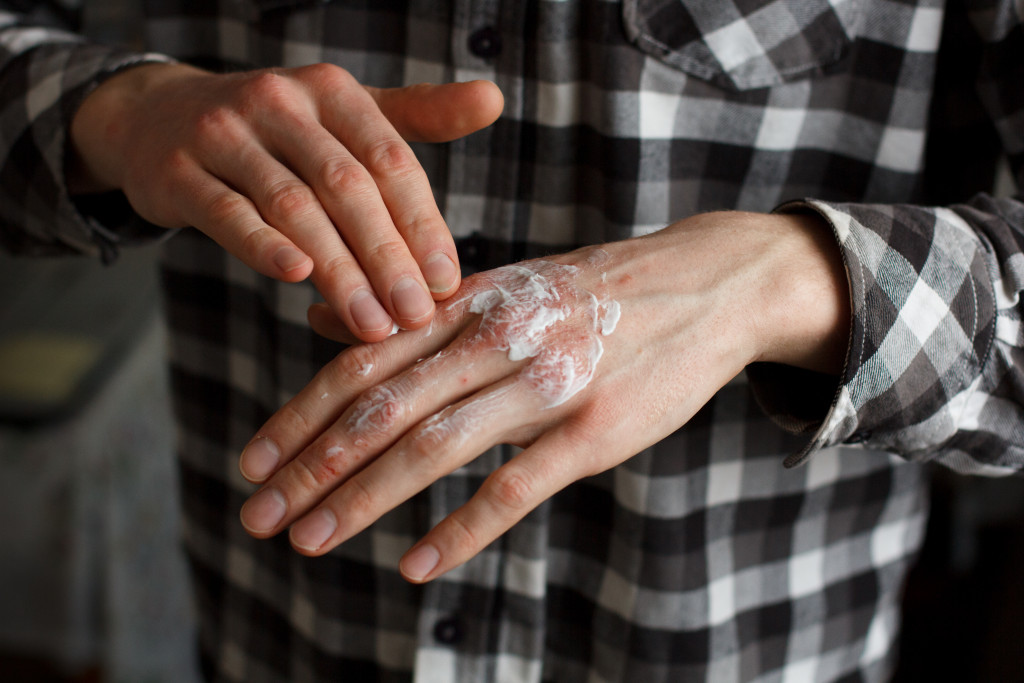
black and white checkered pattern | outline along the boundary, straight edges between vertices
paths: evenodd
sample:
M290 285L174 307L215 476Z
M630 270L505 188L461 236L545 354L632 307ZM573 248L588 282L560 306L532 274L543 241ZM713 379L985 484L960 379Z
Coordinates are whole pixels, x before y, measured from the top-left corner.
M410 586L396 572L398 557L424 532L469 496L508 452L495 448L322 559L301 558L281 539L255 541L237 523L237 511L251 489L237 474L237 453L262 421L337 351L308 332L303 312L316 295L308 285L282 285L256 276L196 232L184 231L166 244L165 274L190 554L195 568L206 670L216 681L782 681L883 680L892 668L901 582L923 535L922 461L937 461L963 472L1012 473L1023 464L1021 291L1024 287L1024 208L1018 200L972 196L976 174L931 172L942 168L983 167L993 139L1008 154L1020 185L1024 151L1024 16L1014 0L704 0L369 1L353 0L147 1L149 49L219 69L334 61L373 86L488 78L503 88L506 112L492 128L448 145L416 147L468 268L481 269L569 247L644 234L699 211L727 208L816 211L834 227L850 273L854 319L848 363L840 384L778 366L756 366L722 390L685 428L614 470L576 484L557 495L470 563L425 587ZM62 181L64 133L75 106L97 80L148 57L83 45L55 32L16 27L14 15L0 13L0 239L15 250L102 253L148 231L134 222L105 226L75 210ZM468 48L475 31L491 26L501 38L499 54L479 57ZM959 115L969 101L985 115L967 139ZM945 16L966 38L939 50Z

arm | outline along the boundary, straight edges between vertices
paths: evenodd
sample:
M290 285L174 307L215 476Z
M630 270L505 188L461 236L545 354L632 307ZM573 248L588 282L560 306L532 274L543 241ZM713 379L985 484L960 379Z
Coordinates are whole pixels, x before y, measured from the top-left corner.
M352 348L318 374L310 386L268 421L242 454L242 473L264 486L243 508L242 520L257 537L271 536L293 523L290 540L301 553L319 554L350 537L393 506L495 443L510 442L527 448L491 476L470 502L441 523L402 560L402 571L413 581L431 580L474 554L547 496L575 479L611 467L683 423L733 374L746 366L767 407L790 428L809 432L809 445L791 464L827 444L862 440L917 460L934 459L964 471L1006 473L1024 467L1021 425L1021 302L1024 217L1019 200L982 197L951 207L877 206L807 201L782 208L791 222L771 223L788 259L756 239L765 217L717 213L684 220L651 237L603 247L611 259L602 265L585 253L565 256L585 272L576 286L621 304L622 318L613 334L596 338L586 313L576 335L551 330L550 344L573 338L588 349L601 340L602 355L591 373L586 362L568 364L590 380L567 401L556 404L529 381L544 376L534 360L511 367L500 346L470 368L464 344L475 342L483 322L468 310L445 308L431 335L403 334L384 344ZM1020 183L1024 149L1020 100L1021 60L993 60L986 78L989 108ZM318 330L337 332L321 308L311 313ZM995 32L1021 49L1020 26ZM466 281L469 301L487 284L483 278ZM836 373L831 379L796 368ZM815 239L791 243L800 233Z
M425 325L434 313L433 298L444 299L457 289L459 278L454 242L436 206L429 183L405 139L438 142L457 138L491 123L501 111L502 97L492 83L480 81L436 86L426 84L391 90L363 87L341 68L327 64L220 75L178 64L135 68L105 82L83 103L72 124L72 185L81 191L121 190L142 217L163 227L195 226L258 272L289 282L310 277L336 314L364 341L380 340L391 333L393 322L408 330Z
M134 65L166 61L165 57L127 52L90 44L74 33L29 24L24 16L0 10L0 111L5 112L0 131L0 245L11 251L35 254L80 253L111 259L119 244L152 234L136 222L117 234L81 214L67 189L64 174L67 133L79 104L100 82Z
M411 581L430 580L471 557L541 502L571 482L615 466L685 424L717 390L754 360L786 363L818 371L839 372L849 325L845 276L829 229L813 216L712 213L686 219L654 235L500 269L469 278L456 297L442 305L432 327L345 350L264 426L242 456L242 473L265 486L243 507L242 521L252 534L266 538L293 524L290 540L301 553L319 555L361 531L384 513L496 443L514 443L526 450L494 472L473 499L439 525L403 561L402 570Z
M1024 234L1024 208L1018 200L979 196L968 203L947 208L834 204L814 201L807 204L836 228L848 267L853 317L849 354L835 401L806 449L790 458L790 465L801 461L820 447L845 442L859 442L918 461L935 460L964 473L1010 474L1024 466L1024 447L1016 430L1024 416L1024 397L1019 390L1020 356L1024 341L1019 332L1021 279L1019 270ZM770 390L779 384L770 381L754 386L766 390L764 404L781 414L800 413L798 395ZM774 370L761 367L751 375L768 379Z
M880 206L814 201L803 204L834 225L849 267L854 313L850 355L836 402L806 450L791 460L798 461L823 445L854 441L898 453L914 461L933 460L965 473L1007 474L1019 471L1024 457L1019 430L1024 396L1020 390L1024 341L1020 333L1024 210L1019 189L1024 187L1024 59L1024 17L1012 3L972 3L952 4L959 13L944 37L950 65L937 87L933 140L954 148L941 147L932 167L944 169L932 193L938 202L957 198L950 191L965 186L987 187L983 178L974 183L986 145L955 128L968 124L988 135L1006 153L1018 195L995 199L985 193L951 206ZM776 391L764 402L784 419L807 410L795 396ZM948 122L943 112L955 112ZM954 138L944 129L953 126Z
M4 110L22 113L4 132L0 172L5 200L0 225L6 247L22 251L75 251L109 256L128 238L79 213L71 194L123 191L150 236L164 228L195 226L259 272L289 282L311 277L333 309L364 341L387 337L395 323L409 329L427 324L433 314L434 301L454 293L459 281L458 260L451 236L435 204L426 176L405 140L445 141L490 124L500 113L503 99L493 84L482 82L385 90L363 87L341 68L325 65L217 76L158 56L123 53L89 44L75 35L27 26L18 14L2 13L0 23L0 75Z
M1000 295L998 322L992 283L995 251L960 217L978 209L938 209L827 205L812 201L796 213L769 216L734 213L696 215L649 237L576 252L545 262L527 262L527 272L501 269L470 278L429 329L346 350L263 426L241 457L242 474L263 486L242 509L242 522L256 537L269 537L291 525L291 544L303 554L320 555L354 535L395 506L497 443L513 443L526 449L492 474L471 500L432 530L402 561L401 570L410 581L431 580L474 555L540 503L571 482L615 466L680 427L733 376L747 366L759 388L814 404L816 436L791 464L828 442L871 439L911 458L935 458L960 469L987 472L1018 471L1022 466L1020 372L1019 296ZM1014 201L972 215L1010 238L1009 223L993 223L1000 206L1020 225ZM838 229L848 272L829 226L824 216ZM335 331L317 314L316 327L330 335ZM834 396L825 421L819 417ZM922 231L935 239L921 243Z

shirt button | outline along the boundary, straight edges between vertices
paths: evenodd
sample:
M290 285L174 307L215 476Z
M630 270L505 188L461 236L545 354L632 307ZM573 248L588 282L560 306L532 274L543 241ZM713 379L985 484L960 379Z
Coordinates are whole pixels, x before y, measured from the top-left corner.
M464 639L465 633L465 628L462 620L455 616L451 616L437 621L434 627L433 632L434 638L439 642L448 645L455 645L459 643Z
M489 58L496 57L501 51L502 46L501 37L497 30L491 26L485 26L473 32L469 37L468 43L469 49L474 55L483 58Z

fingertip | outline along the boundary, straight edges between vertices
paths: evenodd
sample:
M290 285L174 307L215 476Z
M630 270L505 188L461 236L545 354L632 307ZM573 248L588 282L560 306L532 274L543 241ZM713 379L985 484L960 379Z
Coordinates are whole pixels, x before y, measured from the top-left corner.
M475 110L487 121L480 126L488 125L497 119L501 114L504 108L504 96L499 86L492 81L484 79L469 81L475 88L476 105Z
M369 331L355 330L351 332L352 336L356 338L357 342L361 342L370 343L382 341L400 332L403 328L392 322L390 327L386 329Z
M348 311L354 324L352 332L365 341L374 341L385 338L393 328L394 323L392 318L373 294L367 288L359 288L350 296L348 303Z
M500 89L494 82L483 79L451 84L455 91L446 91L445 96L450 97L449 93L455 94L449 101L452 110L446 113L450 122L455 122L450 131L456 133L460 137L484 128L494 123L502 114L504 107L504 96Z
M416 279L410 276L404 276L395 283L391 290L391 303L398 319L404 328L414 329L427 324L434 314L434 302L427 288Z
M420 268L431 294L435 299L444 299L456 290L460 282L460 274L457 265L451 256L444 252L437 252L428 257Z
M345 323L333 310L328 304L321 302L311 304L307 310L307 320L312 330L319 335L330 340L348 344L358 343L359 339L351 332Z
M289 539L293 547L301 553L312 556L321 554L333 547L328 545L337 530L338 524L337 517L330 508L324 507L311 512L290 528Z
M298 282L309 276L313 267L313 260L307 255L292 245L283 245L276 250L272 258L273 263L278 272L278 279L290 282Z
M252 483L259 484L264 482L277 468L281 460L281 450L273 440L264 436L259 436L249 443L243 451L239 459L239 469L244 478Z
M423 583L427 581L429 576L437 567L440 562L440 554L436 547L428 543L422 543L412 549L400 560L399 569L405 579L413 583Z

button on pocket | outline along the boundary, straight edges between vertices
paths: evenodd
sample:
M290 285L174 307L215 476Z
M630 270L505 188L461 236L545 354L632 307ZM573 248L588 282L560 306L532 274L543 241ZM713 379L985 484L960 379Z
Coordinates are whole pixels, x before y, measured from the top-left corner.
M623 0L624 27L630 40L645 52L692 75L729 89L744 90L775 85L821 73L842 59L856 34L858 21L857 0L771 0L759 3L738 3L732 0ZM741 5L756 5L745 13Z

